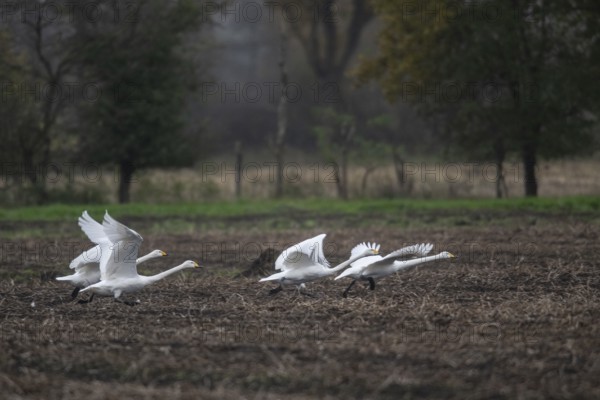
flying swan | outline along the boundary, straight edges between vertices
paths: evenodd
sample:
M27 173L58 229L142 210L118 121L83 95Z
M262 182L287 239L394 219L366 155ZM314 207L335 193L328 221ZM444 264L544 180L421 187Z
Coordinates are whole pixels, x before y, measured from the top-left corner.
M80 292L88 291L100 296L114 296L115 301L121 301L120 296L124 293L133 293L176 272L188 268L196 268L200 266L194 261L189 260L173 268L152 276L142 276L137 273L136 260L138 251L143 239L138 233L115 220L106 211L101 230L96 227L84 230L90 239L101 246L106 244L106 240L110 241L109 251L102 251L100 262L100 281L84 288ZM133 305L137 303L124 301L124 304Z
M336 273L362 257L370 256L378 254L378 250L374 248L370 248L366 247L352 252L351 258L335 267L331 268L329 263L324 256L323 247L323 241L327 234L320 234L288 248L282 252L275 262L275 269L281 271L268 277L263 278L258 282L273 281L278 281L280 286L270 291L271 295L277 293L282 290L284 285L290 284L299 286L299 290L303 288L305 283L319 279Z
M81 289L96 283L100 281L100 270L99 266L101 255L103 250L108 251L108 247L111 243L107 240L103 244L99 244L92 248L83 252L77 257L72 260L69 266L70 269L74 270L74 274L55 278L59 281L66 281L75 287L70 297L74 300ZM96 221L89 215L87 211L84 211L78 221L79 226L85 231L89 229L101 232L103 228L101 224ZM136 265L152 259L167 256L166 252L157 249L136 260ZM93 297L93 293L89 300L80 300L81 303L89 302Z
M379 279L393 274L398 271L419 265L426 262L456 257L449 252L445 251L433 256L427 256L433 247L433 244L418 244L406 247L392 252L384 257L377 255L363 258L353 263L351 267L347 269L334 279L337 280L346 277L354 279L342 294L345 299L349 291L357 280L364 280L369 282L369 289L375 290L375 279ZM380 245L362 243L354 248L352 252L360 252L362 248L366 248L375 247L379 250ZM398 258L414 257L412 259L402 260L398 260Z

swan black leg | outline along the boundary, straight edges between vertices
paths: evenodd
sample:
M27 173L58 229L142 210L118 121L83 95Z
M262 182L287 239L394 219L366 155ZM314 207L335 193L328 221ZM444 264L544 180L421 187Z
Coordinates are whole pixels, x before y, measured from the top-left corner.
M375 288L375 282L373 278L371 277L369 277L368 280L369 284L369 288L370 290L374 290Z
M269 291L269 295L273 295L276 294L282 290L283 290L283 288L280 284L277 288L272 289Z
M74 287L76 288L72 291L71 296L72 300L74 300L77 296L80 290L80 288L78 287Z
M344 297L342 298L347 298L347 296L349 291L356 282L356 280L353 280L350 284L345 290L342 295Z

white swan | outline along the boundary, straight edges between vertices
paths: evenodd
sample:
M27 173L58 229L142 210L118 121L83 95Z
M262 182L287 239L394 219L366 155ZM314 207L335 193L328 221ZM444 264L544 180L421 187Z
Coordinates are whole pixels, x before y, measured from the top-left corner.
M72 299L75 299L81 289L96 283L100 281L100 272L99 265L102 252L102 245L95 245L97 246L83 252L77 257L72 260L69 266L70 269L74 270L74 274L66 276L57 277L56 280L61 281L65 281L76 287L71 294ZM136 260L136 265L152 259L167 256L166 252L157 249ZM97 225L96 229L102 229L102 225L95 221L85 210L79 220L79 226L93 225ZM87 300L82 302L88 302L92 300Z
M138 233L115 220L106 211L102 226L103 234L96 230L89 230L88 235L93 241L92 237L101 242L101 246L107 240L111 243L109 250L102 252L100 263L100 271L101 277L100 281L81 290L81 292L89 291L100 296L113 296L117 302L123 293L134 293L149 285L183 269L200 267L195 261L189 260L173 268L152 276L142 276L137 273L136 263L137 253L143 239ZM124 302L129 305L136 304L131 302Z
M433 244L417 244L397 250L383 257L379 256L367 257L357 261L349 268L336 277L335 280L347 277L353 278L353 280L343 293L343 297L347 297L348 292L357 280L365 280L369 282L370 289L374 291L375 285L375 279L379 279L391 275L400 270L405 269L422 264L427 262L456 257L450 253L445 251L433 256L425 256L433 249ZM397 260L403 257L416 257L416 258L405 260ZM374 246L362 243L360 246ZM375 247L379 248L379 244Z
M378 249L372 248L361 248L360 251L353 251L351 258L335 267L331 268L328 261L325 258L323 250L323 241L326 235L325 233L312 238L308 239L285 250L277 259L275 263L275 269L282 271L267 277L263 278L258 282L273 281L278 281L280 285L276 288L271 290L269 294L274 294L282 290L285 284L299 285L299 289L304 287L304 283L316 280L333 274L341 270L360 258L372 255L378 254Z

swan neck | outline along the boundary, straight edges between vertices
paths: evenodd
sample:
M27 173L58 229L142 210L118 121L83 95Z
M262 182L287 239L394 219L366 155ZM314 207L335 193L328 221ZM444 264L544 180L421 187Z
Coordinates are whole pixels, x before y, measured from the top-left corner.
M409 260L397 262L395 264L397 267L397 269L402 269L413 266L432 261L444 259L438 254L436 255L428 256Z
M137 264L139 264L149 260L155 257L153 255L152 253L149 253L141 257L137 258L136 263Z
M149 282L149 283L153 283L163 279L170 275L188 267L187 265L183 264L182 264L162 272L155 275L150 276L146 277Z

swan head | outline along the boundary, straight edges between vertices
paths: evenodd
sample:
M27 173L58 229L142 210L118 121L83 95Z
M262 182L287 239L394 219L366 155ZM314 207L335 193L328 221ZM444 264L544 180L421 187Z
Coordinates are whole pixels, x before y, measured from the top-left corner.
M442 259L455 258L457 257L451 253L447 251L442 251L444 252L439 253L438 257Z
M378 255L379 253L379 249L375 248L369 248L364 251L365 256Z
M163 257L168 255L169 254L161 250L157 249L155 250L154 250L149 254L152 258L156 258Z
M188 260L182 264L184 268L198 268L200 267L198 263L196 261Z

